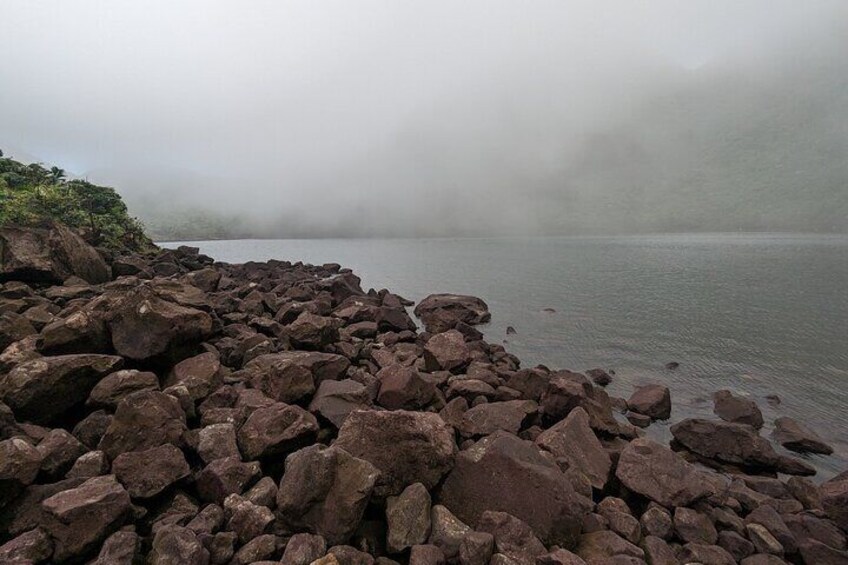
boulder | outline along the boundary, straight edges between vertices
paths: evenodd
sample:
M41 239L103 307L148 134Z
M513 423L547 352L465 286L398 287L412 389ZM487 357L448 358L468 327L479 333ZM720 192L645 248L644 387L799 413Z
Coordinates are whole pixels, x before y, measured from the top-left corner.
M153 373L129 369L110 373L96 384L89 395L86 405L95 408L107 408L113 411L122 399L133 393L143 391L159 391L159 382L157 376Z
M320 536L307 533L297 533L292 536L287 543L280 563L283 565L308 565L326 554L327 547L325 539Z
M644 415L656 420L667 420L671 414L671 399L668 387L656 384L650 384L638 387L627 401L628 408L633 412Z
M288 354L267 354L258 356L247 363L244 368L249 372L251 386L259 390L272 399L287 403L295 403L307 398L315 392L315 381L309 368L296 362Z
M410 551L409 561L409 565L445 565L445 557L441 549L434 545L424 544L413 546Z
M433 488L452 467L457 449L452 430L437 414L405 411L401 410L382 412L361 409L350 413L339 431L335 446L372 463L381 473L374 494L381 498L400 494L406 486L420 481L428 490Z
M54 541L53 561L60 563L76 559L94 549L110 534L122 526L131 516L131 504L129 495L112 474L89 479L77 487L59 492L48 498L41 503L42 508L46 511L48 519L44 521L44 527Z
M215 459L204 467L195 477L196 489L201 500L221 504L228 495L241 493L261 476L261 468L258 462L242 462L239 457L233 456Z
M416 483L406 488L399 496L387 498L386 517L387 525L386 548L389 553L399 553L412 546L425 543L430 534L431 524L431 499L427 490L422 483Z
M414 309L414 314L424 323L426 331L430 333L437 333L446 331L455 327L459 322L472 326L488 322L491 318L488 307L484 301L476 297L452 294L431 294L422 300Z
M0 547L0 563L26 565L30 564L45 563L49 560L53 552L53 543L48 534L40 528L36 528L11 539Z
M189 475L190 470L182 451L173 445L167 444L142 451L123 453L116 457L112 466L112 470L119 482L123 484L132 498L150 498L159 494L176 482Z
M181 361L172 368L164 383L165 388L182 384L187 388L191 398L196 401L204 398L223 385L223 375L219 358L216 352L207 352Z
M155 534L147 563L151 565L209 565L210 559L209 551L205 548L194 532L186 528L175 525L160 528Z
M537 558L547 553L546 548L536 536L530 526L521 520L505 512L484 511L477 525L477 530L491 534L494 540L495 551L510 558L520 564L527 565L535 565Z
M848 532L848 470L823 483L820 487L820 492L823 506L825 511L830 519L845 532Z
M115 414L99 443L98 448L106 453L113 460L122 453L139 450L145 450L165 444L180 445L186 428L186 418L178 400L172 396L156 391L143 391L129 395L118 404Z
M590 564L613 563L612 559L618 556L624 556L642 560L645 556L643 550L609 530L605 530L581 535L575 553Z
M450 330L433 335L424 346L424 369L431 372L440 370L458 372L471 361L471 352L462 333L456 330Z
M341 427L348 415L355 410L368 409L370 405L370 397L368 391L364 385L351 379L345 379L340 381L326 380L321 383L311 401L309 407L310 412L328 421L337 428Z
M350 360L343 356L329 353L304 351L287 351L259 356L245 364L245 368L258 368L262 370L276 370L271 368L280 363L291 363L309 371L313 378L313 388L303 396L311 394L316 386L325 380L338 380L343 377L350 366ZM302 382L302 377L292 380L298 383Z
M479 436L488 435L498 430L506 431L517 435L526 420L537 413L538 409L537 403L531 400L510 400L512 401L484 403L471 408L464 412L459 428L460 432L466 436Z
M114 349L121 356L137 361L144 361L168 355L175 355L187 348L193 347L211 334L213 322L209 314L195 308L183 306L163 299L149 287L143 286L130 291L116 304L108 322Z
M223 505L226 522L226 530L235 532L241 544L245 544L266 532L267 527L275 520L273 512L267 507L255 504L234 492L225 498Z
M51 357L44 357L22 363L0 378L0 397L13 411L18 419L43 424L53 423L65 416L67 412L84 402L95 385L105 376L121 367L123 360L116 356L91 354L79 354Z
M675 530L679 538L686 543L698 543L712 545L716 543L718 538L718 534L712 522L709 517L693 509L682 507L677 507L674 512L673 521Z
M544 542L569 547L574 546L581 529L583 516L591 509L591 502L575 492L569 480L556 464L531 442L523 440L507 432L499 431L484 438L471 447L459 453L454 468L447 476L438 495L438 501L466 523L476 524L486 510L505 512L527 523ZM517 490L514 485L523 485Z
M299 530L305 530L323 537L331 545L345 543L355 531L361 519L379 475L379 470L369 462L351 455L346 451L337 447L326 447L316 444L291 454L286 458L285 469L277 494L278 519L287 526Z
M737 466L752 471L780 472L797 475L812 475L816 472L814 468L799 460L777 454L769 442L758 435L755 429L749 425L699 419L687 419L671 426L671 431L676 441L688 450L703 458Z
M228 457L233 457L240 458L241 455L238 447L235 427L233 423L225 422L226 423L213 424L206 426L199 430L196 451L203 461L207 464L217 459Z
M23 316L14 312L4 312L0 314L0 351L2 351L15 342L22 340L28 336L37 334L36 330L30 322Z
M339 340L338 322L332 318L319 316L305 310L298 316L296 320L287 326L288 336L294 346L300 349L311 350L319 350Z
M593 430L608 435L615 435L619 433L620 428L612 413L612 404L608 395L604 390L594 387L584 375L567 371L559 371L551 375L540 401L541 410L546 422L554 423L564 418L575 408L579 406L583 408L589 416L590 425Z
M462 542L472 531L470 527L458 518L445 507L440 505L433 505L431 511L431 531L429 539L429 543L437 546L442 550L447 559L454 559L459 554Z
M486 532L469 532L463 537L459 547L459 561L460 565L487 565L493 553L494 547L494 536Z
M21 493L23 489L34 481L39 471L42 457L38 450L27 442L18 437L0 441L0 509Z
M46 325L41 331L41 342L38 350L45 355L55 355L79 353L108 353L109 343L109 338L103 316L98 313L84 309L71 313L66 317L58 319Z
M64 280L72 276L78 277L91 284L98 284L110 281L111 275L108 267L98 252L69 228L57 222L53 222L47 228L6 227L0 228L0 282L11 280L24 282L61 284Z
M638 438L628 443L621 453L616 469L616 476L627 489L643 496L667 508L690 505L698 500L708 497L715 493L710 481L706 480L705 473L670 450L649 439Z
M414 368L394 364L381 369L376 375L379 380L380 386L377 398L377 403L390 410L406 409L411 410L422 408L431 401L435 393L435 386L433 382L425 378Z
M833 448L822 440L817 434L807 427L791 418L787 417L780 417L775 420L774 425L774 429L771 435L774 440L787 449L801 453L817 453L827 455L833 454Z
M535 440L536 445L548 451L558 460L563 460L567 465L566 469L573 469L586 475L595 489L602 490L606 484L610 474L611 462L609 455L603 447L589 425L589 416L583 408L577 407L569 413L567 417L539 435Z
M763 424L763 418L761 412L755 401L743 397L734 395L730 390L720 390L713 395L714 405L713 412L723 420L730 422L749 425L757 429L761 428Z
M728 552L719 546L699 543L687 543L677 554L679 561L686 564L693 563L700 563L704 565L735 565L736 562Z
M89 450L72 435L64 429L59 428L50 431L39 443L36 448L41 458L40 471L47 477L54 480L62 478L70 469L78 458Z
M292 452L313 442L319 429L318 423L314 416L300 407L278 402L253 411L238 431L237 438L242 453L248 459L257 459Z

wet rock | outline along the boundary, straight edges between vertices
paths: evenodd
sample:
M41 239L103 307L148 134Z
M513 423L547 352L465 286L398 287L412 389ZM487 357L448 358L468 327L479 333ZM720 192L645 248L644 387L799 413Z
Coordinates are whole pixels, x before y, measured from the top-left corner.
M177 385L183 385L188 389L191 399L195 401L203 399L223 384L223 377L220 360L217 354L213 352L208 352L183 360L174 366L165 381L164 386L169 387Z
M451 468L457 450L452 431L437 414L402 411L379 412L370 410L351 412L339 431L335 446L346 451L352 455L370 462L381 472L374 494L380 498L399 494L406 486L420 481L428 490L432 489Z
M354 532L361 519L379 475L378 469L368 461L352 456L346 451L337 447L314 445L296 452L287 457L285 472L279 486L277 497L278 517L282 522L290 527L321 535L331 545L346 542Z
M720 390L715 393L713 397L714 403L714 413L724 420L729 422L749 425L757 429L761 428L763 424L763 419L761 411L754 401L740 396L733 395L731 391L727 390Z
M815 474L815 469L805 463L795 459L778 455L767 440L759 436L753 428L747 425L698 419L686 419L670 427L676 441L690 451L704 458L741 467L753 471L776 471L789 474L806 475Z
M320 384L309 406L310 412L331 423L337 428L341 427L348 415L355 410L366 409L370 408L370 399L368 391L364 385L351 379L345 379L340 381L326 380Z
M431 524L430 520L431 506L430 495L422 483L416 483L406 488L398 497L388 497L387 502L386 515L388 527L386 542L386 548L391 553L399 553L407 548L425 543L430 533Z
M599 490L603 489L609 476L611 465L610 457L597 438L589 425L589 416L583 408L577 407L569 413L567 417L539 435L535 441L537 445L553 454L555 458L567 461L567 468L574 469L585 474L590 480L593 487Z
M513 401L485 403L475 406L464 412L459 427L460 432L467 436L481 436L491 434L498 430L506 431L517 435L526 420L537 412L538 406L533 400L511 400Z
M426 331L430 333L437 333L446 331L453 328L460 322L471 326L488 322L492 318L484 301L476 297L451 294L431 294L424 299L414 308L414 314L421 319L425 326Z
M35 564L47 562L53 554L53 544L51 539L48 534L41 529L37 528L22 534L8 541L0 547L0 562L12 565L21 564Z
M113 460L122 453L130 451L144 450L168 443L178 445L182 444L182 435L187 430L185 415L177 400L172 396L156 391L142 391L127 396L118 405L114 416L99 444L99 449L103 451Z
M644 386L638 387L627 401L628 408L633 412L644 415L656 420L665 420L671 417L671 399L668 387L656 384L650 384Z
M404 409L409 410L420 409L430 403L435 393L435 386L433 382L425 378L414 368L394 364L381 369L376 375L380 382L380 386L377 401L380 405L390 410Z
M124 453L115 458L112 468L113 472L117 478L125 487L132 498L149 498L157 495L176 482L189 475L189 467L181 450L173 445L166 444L146 450Z
M159 391L159 382L157 377L154 373L135 370L121 370L107 375L94 386L86 402L87 406L114 410L122 399L133 393L143 391Z
M586 375L596 384L600 386L608 386L612 381L612 376L606 371L602 369L598 368L594 368L586 371Z
M284 565L308 565L319 558L327 552L327 543L321 536L310 534L294 534L286 545L286 549L280 562Z
M466 523L476 523L485 510L506 512L528 523L543 541L572 548L580 531L583 515L590 510L590 502L575 493L570 482L560 469L533 444L499 430L459 454L454 468L444 481L438 500ZM514 488L515 484L525 485L520 491Z
M670 450L648 439L639 438L629 443L621 453L616 470L616 476L626 488L648 498L661 505L669 508L677 506L688 505L698 500L714 494L710 481L706 480L704 474L695 467Z
M427 341L424 350L424 369L431 372L440 370L458 372L471 361L471 353L462 333L456 330L450 330L435 334Z
M126 295L116 306L108 322L114 349L121 356L137 361L143 361L166 355L173 355L180 350L198 343L210 335L212 331L212 319L206 312L164 300L148 287L139 287Z
M710 545L715 544L718 538L718 534L711 520L705 515L693 509L682 507L677 507L674 512L674 527L677 534L685 543L700 543Z
M226 457L214 460L202 469L195 478L198 494L202 500L220 504L230 494L241 494L245 488L257 480L260 476L261 472L259 463L255 462L244 463L237 457Z
M494 538L492 534L485 532L469 532L463 537L459 547L458 557L460 565L484 565L488 564L493 552L494 546Z
M237 435L239 446L246 459L258 459L292 452L313 442L319 427L314 415L299 407L278 402L255 410L251 414L240 428Z
M822 440L817 434L807 427L800 423L788 417L781 417L776 419L774 423L775 427L772 433L772 438L787 449L801 453L816 453L828 455L833 454L833 448Z
M120 367L124 361L119 357L107 355L81 354L39 358L19 365L6 374L0 377L0 397L14 412L18 419L43 424L49 424L65 416L68 411L84 402L93 388L102 378Z
M193 532L185 528L177 526L171 526L157 531L153 539L152 548L148 560L149 565L208 565L210 558L209 552L202 544Z
M471 528L457 517L445 507L440 505L433 505L431 512L431 531L429 539L429 543L435 545L441 549L445 555L447 559L454 559L459 553L461 545L466 536L472 532Z
M41 455L36 448L20 438L12 438L0 442L0 508L4 507L7 503L20 494L21 490L32 483L37 476L41 463Z
M610 531L600 531L581 536L575 553L588 563L607 563L609 559L619 556L625 556L643 560L645 555L643 550Z
M10 280L25 282L60 284L70 276L77 276L91 284L99 284L111 279L109 268L98 252L69 228L55 221L45 228L6 227L0 228L0 283Z
M77 487L57 493L42 502L42 506L51 519L45 521L44 527L55 543L53 558L56 562L64 562L84 554L95 548L109 535L125 523L131 517L131 506L129 494L117 481L114 476L109 475L89 479Z

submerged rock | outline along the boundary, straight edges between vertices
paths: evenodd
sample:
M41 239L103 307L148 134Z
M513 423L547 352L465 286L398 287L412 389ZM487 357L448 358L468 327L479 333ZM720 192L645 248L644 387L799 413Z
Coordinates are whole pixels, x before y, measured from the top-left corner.
M787 449L801 453L816 453L828 455L833 454L833 448L822 440L816 433L804 425L788 417L781 417L776 419L774 423L775 427L771 435L780 444Z

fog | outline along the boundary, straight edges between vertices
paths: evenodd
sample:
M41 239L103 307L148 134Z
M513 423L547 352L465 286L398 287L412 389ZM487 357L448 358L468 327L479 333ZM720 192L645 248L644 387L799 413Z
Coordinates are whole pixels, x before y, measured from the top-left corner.
M636 233L671 231L765 231L848 232L848 2L837 0L468 1L336 0L222 2L210 1L2 0L0 22L0 148L12 156L58 164L76 176L117 187L135 213L160 237L293 236L402 236Z

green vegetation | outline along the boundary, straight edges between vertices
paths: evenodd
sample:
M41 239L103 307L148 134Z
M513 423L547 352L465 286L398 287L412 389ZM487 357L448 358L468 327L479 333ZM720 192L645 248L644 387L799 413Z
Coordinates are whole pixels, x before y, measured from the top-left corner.
M113 188L95 185L85 180L66 180L65 170L55 166L48 169L37 163L27 165L7 157L0 150L0 226L12 224L27 226L38 226L49 220L56 220L79 230L90 243L114 250L133 250L140 251L151 247L152 243L145 234L143 225L138 219L129 215L127 208L120 196Z

